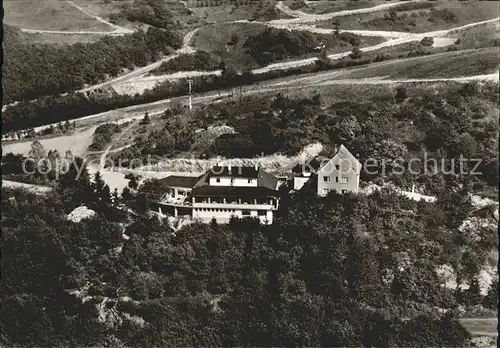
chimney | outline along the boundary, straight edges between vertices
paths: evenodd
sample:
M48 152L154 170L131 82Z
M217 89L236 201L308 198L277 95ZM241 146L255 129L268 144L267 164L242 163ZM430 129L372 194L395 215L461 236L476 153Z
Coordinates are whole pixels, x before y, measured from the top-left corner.
M336 144L334 144L334 155L337 154L338 150L338 145Z
M412 187L412 193L415 193L415 184L413 184Z

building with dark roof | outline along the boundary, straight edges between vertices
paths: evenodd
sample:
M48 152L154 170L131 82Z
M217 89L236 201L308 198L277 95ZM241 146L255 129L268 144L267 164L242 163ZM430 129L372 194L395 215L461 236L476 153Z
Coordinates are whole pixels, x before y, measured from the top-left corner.
M259 167L221 166L215 166L199 177L170 176L162 180L168 187L166 194L159 203L159 213L169 212L176 216L182 211L194 219L209 223L214 219L220 223L228 222L232 216L239 217L256 217L263 223L273 223L273 212L278 208L279 198L279 193L278 189L280 182L278 178Z

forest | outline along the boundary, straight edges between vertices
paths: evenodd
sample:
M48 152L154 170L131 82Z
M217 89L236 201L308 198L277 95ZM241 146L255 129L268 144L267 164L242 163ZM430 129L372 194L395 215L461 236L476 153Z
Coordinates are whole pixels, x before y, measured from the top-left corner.
M78 90L87 85L96 84L108 78L115 77L124 71L156 61L163 55L169 54L182 46L182 38L178 32L172 29L166 30L150 26L146 31L140 30L131 34L120 37L106 36L94 43L78 43L71 45L53 45L28 43L23 40L21 32L14 27L5 26L4 35L4 54L10 58L4 61L3 69L4 91L4 105L17 101L27 101L48 95L56 96L62 93Z
M110 191L98 172L92 182L86 170L75 180L78 169L85 168L81 159L75 159L69 171L60 177L54 191L46 196L37 196L21 190L2 189L2 308L1 343L8 346L143 346L321 346L374 347L471 346L470 335L457 320L461 308L495 308L496 287L492 287L486 296L481 295L475 276L497 245L494 223L490 227L458 229L464 217L476 215L467 196L467 182L449 176L436 204L413 202L387 189L369 196L332 194L320 199L308 188L292 195L284 189L274 225L264 226L253 220L232 220L228 225L192 223L175 232L167 221L147 213L151 203L151 184L147 182L137 189L125 189L120 196ZM469 291L445 289L434 268L442 264L452 265L460 278L470 282ZM75 222L67 219L66 214L82 204L96 212L94 216Z

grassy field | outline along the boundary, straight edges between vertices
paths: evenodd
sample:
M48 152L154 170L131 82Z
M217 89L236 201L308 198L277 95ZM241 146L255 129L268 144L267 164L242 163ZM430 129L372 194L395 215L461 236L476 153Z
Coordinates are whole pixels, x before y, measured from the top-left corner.
M397 12L398 19L392 20L384 18L389 16L390 11L388 10L364 14L341 17L339 19L341 29L376 30L401 31L408 32L425 32L452 28L476 22L495 18L500 16L500 11L497 2L477 1L470 1L466 2L456 1L437 1L432 9L427 9ZM333 28L332 20L319 22L319 27Z
M383 77L395 79L408 78L440 78L470 76L493 73L497 71L499 67L498 58L498 49L494 47L473 50L449 52L442 54L432 55L415 59L382 62L371 67L367 67L363 69L357 69L351 73L346 74L341 78L346 79L352 78L355 79L377 77Z
M38 139L39 141L44 147L46 151L53 150L57 150L60 154L64 154L67 150L71 151L74 156L83 156L92 142L93 140L93 134L96 127L94 126L82 131L76 131L74 134ZM12 152L22 154L26 156L28 155L31 148L32 141L19 141L21 142L7 143L2 144L2 152L7 153Z
M497 331L498 319L496 318L465 318L461 320L462 325L474 336L491 336L498 337L498 329Z
M100 22L75 8L66 2L58 0L33 1L29 0L6 0L3 2L4 10L4 22L7 24L28 29L48 30L71 31L81 30L92 31L113 31L112 27Z
M468 49L472 48L485 47L498 46L500 42L500 22L493 22L465 29L465 30L455 33L451 33L447 36L460 39L460 43L456 45L462 49Z

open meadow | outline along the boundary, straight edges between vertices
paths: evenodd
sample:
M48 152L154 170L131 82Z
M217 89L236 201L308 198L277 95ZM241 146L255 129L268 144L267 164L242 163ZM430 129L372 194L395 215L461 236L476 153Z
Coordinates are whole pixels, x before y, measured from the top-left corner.
M75 156L83 156L92 142L94 132L96 127L91 127L84 130L78 130L73 134L37 139L47 151L52 150L57 150L60 154L64 154L68 149ZM22 154L26 156L28 155L31 149L32 141L28 140L16 142L5 144L7 143L2 143L2 152L7 153L11 152L17 154Z
M365 68L357 68L353 69L352 73L348 73L342 76L343 79L357 79L377 77L382 77L395 79L408 78L445 78L460 77L489 74L498 71L499 67L498 56L498 49L493 47L463 51L455 51L432 55L421 57L414 59L405 59L394 61L387 61L380 63L376 63Z
M41 1L25 0L3 0L4 14L4 23L24 29L67 31L112 31L113 28L84 13L67 2L58 0L45 0Z

